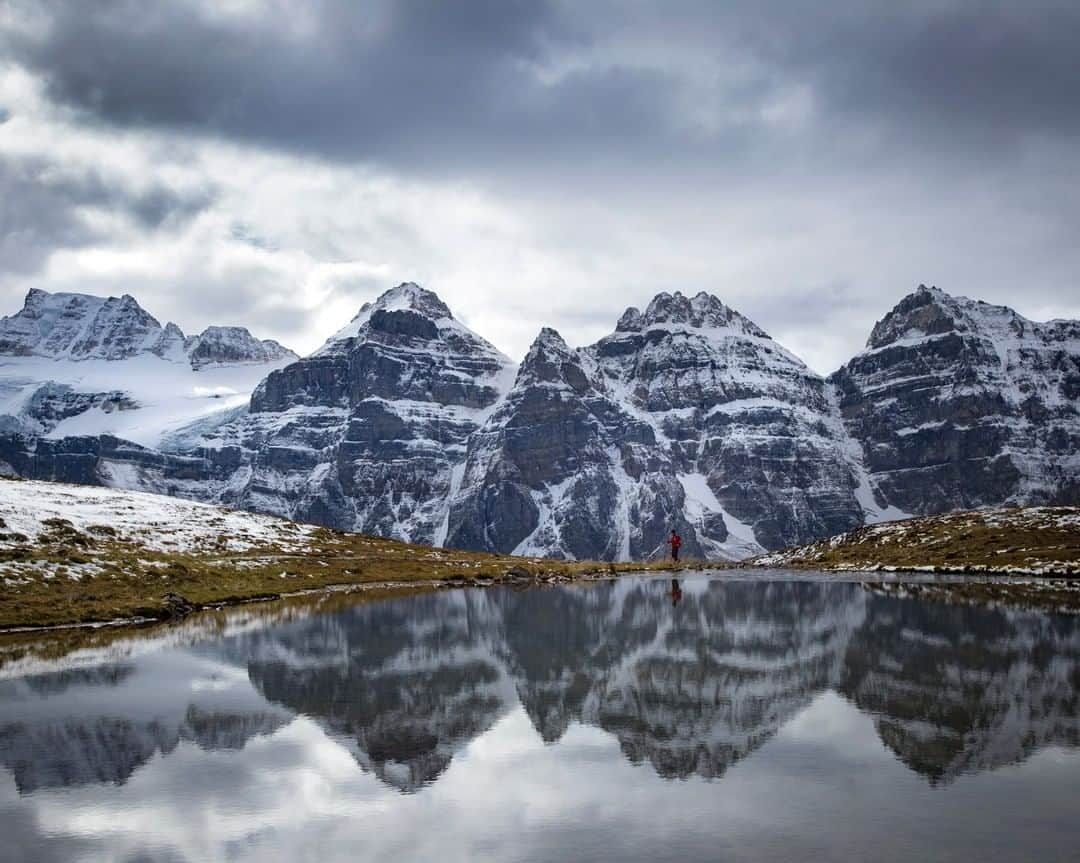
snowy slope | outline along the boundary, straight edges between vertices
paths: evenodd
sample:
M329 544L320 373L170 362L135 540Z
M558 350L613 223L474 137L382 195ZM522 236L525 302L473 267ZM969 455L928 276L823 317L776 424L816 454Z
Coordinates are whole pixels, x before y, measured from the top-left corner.
M189 424L247 404L252 391L267 373L296 359L296 355L274 342L257 340L243 327L210 327L198 336L187 337L172 323L163 327L130 296L104 298L78 294L52 294L32 289L21 312L0 320L0 432L59 440L67 437L110 435L150 447L158 447L168 435Z
M217 506L156 495L108 488L97 488L45 482L0 480L0 517L4 525L0 540L0 548L26 541L10 535L17 534L33 541L52 528L46 523L51 519L64 519L81 532L94 525L110 527L119 537L133 540L146 549L192 553L222 550L221 537L228 551L242 551L272 547L295 553L304 552L306 538L312 535L314 527L292 524L269 516L225 509Z

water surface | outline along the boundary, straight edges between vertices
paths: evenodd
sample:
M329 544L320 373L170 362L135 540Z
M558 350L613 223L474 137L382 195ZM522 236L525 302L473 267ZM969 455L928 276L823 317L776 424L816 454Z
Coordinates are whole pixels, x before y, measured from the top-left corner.
M716 580L700 575L680 580L645 578L551 589L448 591L297 614L275 623L238 612L226 626L119 644L107 651L0 670L0 834L4 861L101 860L687 861L708 860L1074 860L1080 841L1080 621L1077 617L880 595L856 583Z

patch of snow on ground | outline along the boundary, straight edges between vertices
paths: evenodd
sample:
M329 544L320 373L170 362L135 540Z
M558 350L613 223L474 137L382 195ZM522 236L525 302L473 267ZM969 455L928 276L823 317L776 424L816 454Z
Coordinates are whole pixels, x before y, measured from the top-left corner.
M0 515L4 520L7 531L24 534L34 540L45 528L43 521L52 518L67 519L79 532L91 525L104 525L114 528L122 538L137 541L147 549L170 552L213 549L228 552L240 552L273 546L288 552L303 552L316 528L271 517L163 496L105 488L32 481L0 481Z

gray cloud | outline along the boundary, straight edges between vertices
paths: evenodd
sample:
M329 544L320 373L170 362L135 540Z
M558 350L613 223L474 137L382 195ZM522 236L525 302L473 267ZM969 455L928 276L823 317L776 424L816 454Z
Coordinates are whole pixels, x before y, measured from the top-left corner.
M7 34L10 54L45 79L51 97L107 124L177 128L350 160L365 160L421 169L475 170L509 162L524 165L581 159L612 168L646 159L658 171L722 155L749 160L793 148L828 158L818 147L844 151L848 145L839 134L860 127L882 128L903 140L879 139L880 149L933 150L950 143L980 150L1006 144L1018 134L1071 135L1080 123L1079 6L1054 0L1018 4L977 2L863 3L662 3L567 5L550 2L317 2L298 9L271 2L258 14L231 17L186 3L144 5L136 0L113 0L95 4L47 3L46 26ZM808 87L814 100L814 129L794 141L761 118L760 109L795 86ZM695 111L714 112L719 125L699 124ZM740 72L721 83L726 66Z
M160 182L151 182L142 188L132 188L129 183L93 169L75 169L43 156L20 158L0 158L0 280L7 273L33 273L55 249L86 246L107 237L104 229L95 226L83 216L87 207L126 215L134 227L149 231L181 225L210 205L214 199L214 189L205 187L195 191L174 189Z
M299 346L314 346L331 330L310 331L322 299L341 309L405 278L419 278L507 351L520 354L543 322L580 344L609 331L624 306L644 304L656 290L711 290L826 372L861 346L872 322L921 281L1043 315L1080 315L1077 184L1080 180L1080 6L1070 0L861 2L661 0L426 2L419 0L316 0L300 5L271 0L229 11L211 0L64 2L60 0L11 0L0 36L0 69L19 67L41 88L51 120L78 135L161 149L123 179L88 155L0 161L0 283L13 297L59 250L121 245L134 262L142 239L177 237L173 267L149 266L157 247L123 273L83 272L72 261L49 286L133 294L187 327L234 320ZM271 180L291 193L263 198L231 177L248 156L273 160ZM205 173L203 191L169 182L169 143L194 143L187 175ZM208 208L219 220L198 233L184 228ZM0 94L13 111L4 132L23 123L25 108ZM85 218L87 210L121 215L123 227ZM313 288L297 283L318 268L334 271ZM459 182L470 191L457 202L445 186ZM333 181L302 178L336 170Z
M66 192L51 187L41 180L42 165L40 161L17 163L0 160L0 280L6 275L35 272L55 247L84 245L95 240L96 233L83 223L75 211L77 204Z

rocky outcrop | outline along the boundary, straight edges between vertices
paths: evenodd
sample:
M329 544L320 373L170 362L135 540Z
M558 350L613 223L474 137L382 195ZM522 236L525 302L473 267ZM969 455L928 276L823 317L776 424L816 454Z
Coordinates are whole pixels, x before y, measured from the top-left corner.
M855 494L858 483L843 428L830 420L825 382L750 321L703 292L689 298L677 293L658 295L644 312L627 309L614 333L589 347L572 351L554 330L543 329L523 362L511 393L471 440L460 493L451 504L448 544L564 557L641 558L661 554L670 529L679 530L688 556L737 557L763 547L776 547L858 525L865 517Z
M621 441L638 433L651 440L651 431L621 409L589 375L588 355L570 349L556 331L544 328L530 349L507 397L470 439L459 494L450 505L447 545L576 558L630 556L627 516L620 480L623 476L619 448Z
M996 504L1080 503L1080 323L1073 321L1031 322L1008 308L951 296L938 289L920 286L874 327L865 350L833 375L844 423L863 449L868 474L883 499L907 512L929 514Z
M211 365L228 365L240 363L266 364L289 358L296 359L297 355L274 340L258 340L244 327L210 326L198 335L184 340L184 349L193 368L197 369Z
M686 493L683 511L700 536L703 553L739 557L756 547L774 548L794 543L801 537L828 535L864 520L855 492L858 483L843 430L831 422L824 381L749 320L702 291L690 299L677 293L658 295L643 312L627 309L615 332L589 349L606 388L652 429L658 448L641 439L630 441L623 463L630 477L651 477L657 472L656 451L664 453L669 468L659 471L677 479ZM664 487L654 482L641 497L645 503ZM643 511L639 523L648 524L650 512Z
M0 431L7 434L20 434L31 437L52 431L62 421L79 415L91 409L98 409L107 413L117 410L121 411L138 409L139 405L128 393L119 389L106 392L89 392L76 390L72 385L52 382L47 382L33 390L20 412L14 415L0 415Z

